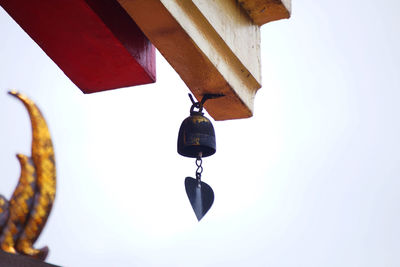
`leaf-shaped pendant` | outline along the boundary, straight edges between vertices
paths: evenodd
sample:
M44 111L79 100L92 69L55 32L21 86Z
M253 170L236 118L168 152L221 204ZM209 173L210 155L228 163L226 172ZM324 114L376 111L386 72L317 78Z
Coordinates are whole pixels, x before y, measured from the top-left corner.
M207 184L201 181L199 181L191 177L186 177L185 184L186 192L192 207L199 222L204 215L208 212L212 205L214 200L214 193L211 187Z

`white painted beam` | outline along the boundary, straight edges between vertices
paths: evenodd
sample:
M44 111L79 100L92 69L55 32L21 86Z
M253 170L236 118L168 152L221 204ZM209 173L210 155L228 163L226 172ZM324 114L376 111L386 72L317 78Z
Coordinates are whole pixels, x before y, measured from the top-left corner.
M242 6L246 11L253 21L256 24L260 26L266 23L273 21L282 19L289 18L291 13L291 0L237 0Z
M259 27L253 24L245 12L235 0L216 0L212 1L190 0L118 0L121 5L135 21L146 35L181 77L198 100L206 93L216 93L226 95L221 98L208 101L205 106L209 114L216 120L222 120L252 117L254 96L261 85L260 56L260 36Z

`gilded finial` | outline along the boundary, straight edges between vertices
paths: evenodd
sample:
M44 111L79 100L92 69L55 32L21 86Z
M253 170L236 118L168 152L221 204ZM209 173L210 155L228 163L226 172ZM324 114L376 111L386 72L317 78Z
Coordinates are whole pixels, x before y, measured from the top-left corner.
M11 253L18 253L43 260L47 257L48 252L48 248L35 249L33 245L38 238L45 225L49 215L55 198L56 188L56 171L53 147L50 134L45 120L39 109L34 102L24 95L14 91L10 91L9 94L17 98L23 103L27 110L30 118L32 130L32 148L31 157L20 154L16 155L21 165L21 172L19 180L9 202L0 194L0 247L3 251Z

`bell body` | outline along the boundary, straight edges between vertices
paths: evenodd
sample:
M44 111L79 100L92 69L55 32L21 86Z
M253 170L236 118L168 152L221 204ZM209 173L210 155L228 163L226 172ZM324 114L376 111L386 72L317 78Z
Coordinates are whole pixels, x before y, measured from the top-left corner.
M188 157L197 158L201 152L202 157L212 156L216 151L216 147L215 132L212 124L210 120L204 116L199 112L194 112L182 122L179 132L178 137L178 153L183 156Z

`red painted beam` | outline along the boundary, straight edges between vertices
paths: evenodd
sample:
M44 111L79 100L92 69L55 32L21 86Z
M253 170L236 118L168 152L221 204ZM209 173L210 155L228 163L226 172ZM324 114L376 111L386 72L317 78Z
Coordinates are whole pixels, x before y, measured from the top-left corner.
M0 0L0 4L4 9L27 33L78 87L85 93L91 93L106 90L155 82L156 73L155 66L155 48L121 6L114 0Z

